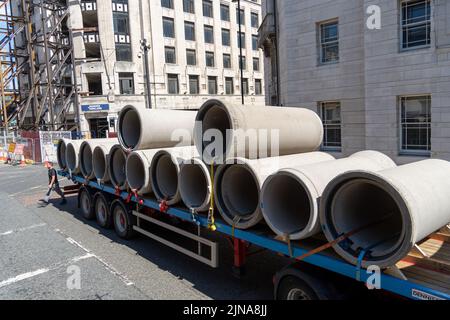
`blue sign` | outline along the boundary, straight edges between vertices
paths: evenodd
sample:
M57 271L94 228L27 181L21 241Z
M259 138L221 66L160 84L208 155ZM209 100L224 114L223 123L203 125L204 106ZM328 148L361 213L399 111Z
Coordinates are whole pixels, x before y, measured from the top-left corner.
M100 111L109 110L109 104L95 104L91 105L82 105L81 107L83 112L96 111Z

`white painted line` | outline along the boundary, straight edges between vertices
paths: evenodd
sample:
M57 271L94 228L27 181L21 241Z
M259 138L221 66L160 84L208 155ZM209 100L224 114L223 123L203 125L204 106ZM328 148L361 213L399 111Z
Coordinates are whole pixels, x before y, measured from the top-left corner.
M4 236L9 235L11 234L25 231L39 227L45 226L47 224L45 223L41 223L39 224L35 224L30 226L17 229L13 230L9 230L5 232L1 233L0 232L0 236Z

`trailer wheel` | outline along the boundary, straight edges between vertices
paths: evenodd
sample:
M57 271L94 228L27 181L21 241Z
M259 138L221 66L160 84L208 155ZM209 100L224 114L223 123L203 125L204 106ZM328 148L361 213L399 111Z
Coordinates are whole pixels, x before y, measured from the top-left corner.
M312 288L303 281L296 277L292 276L287 276L289 277L285 277L279 285L278 292L277 300L317 300L319 299Z
M136 217L132 215L132 214L125 204L120 200L116 198L111 205L111 213L116 234L121 238L126 239L130 239L135 236L136 232L133 228L136 222Z
M111 228L112 226L112 220L110 212L109 207L108 201L105 196L102 192L97 192L94 197L94 209L97 222L100 227L105 228Z
M87 188L83 186L79 188L78 199L78 206L81 210L82 214L84 218L90 220L94 219L95 215L94 211L93 200L90 192L88 188Z

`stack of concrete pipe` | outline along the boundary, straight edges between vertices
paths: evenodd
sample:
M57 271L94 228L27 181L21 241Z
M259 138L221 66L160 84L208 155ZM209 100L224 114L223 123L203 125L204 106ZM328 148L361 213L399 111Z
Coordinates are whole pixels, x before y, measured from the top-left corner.
M212 197L223 220L236 228L247 229L265 222L275 235L293 240L305 239L322 232L330 242L343 235L345 239L332 247L346 260L355 264L363 256L362 266L374 265L385 267L393 265L407 254L415 243L450 222L450 162L432 159L397 167L388 156L376 151L362 151L338 160L326 153L317 151L323 140L323 126L319 117L313 111L302 108L235 106L213 99L205 102L197 112L190 111L142 109L127 105L118 116L118 144L99 141L80 141L62 140L58 148L58 162L61 168L110 184L121 190L130 189L142 196L153 196L171 206L181 201L191 210L204 213L210 208ZM87 162L91 154L92 167L83 163L84 153Z

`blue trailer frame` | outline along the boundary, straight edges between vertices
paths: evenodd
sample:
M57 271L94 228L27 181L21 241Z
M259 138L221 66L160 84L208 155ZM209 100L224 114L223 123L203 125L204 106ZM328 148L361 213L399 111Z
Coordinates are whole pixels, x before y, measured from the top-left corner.
M294 259L308 253L309 251L294 244L290 244L247 230L234 229L230 226L219 221L215 222L217 232L236 238L280 254L292 257ZM381 289L415 300L450 300L450 295L416 283L391 276L381 272L380 277L380 283ZM372 274L365 269L350 264L341 259L328 256L321 253L316 253L301 260L313 265L365 283ZM192 218L192 214L188 211L177 208L169 207L165 213L183 220L198 224L202 227L208 228L208 219L203 216L197 216L195 223ZM62 176L67 177L74 182L89 186L98 190L112 194L117 195L116 191L112 186L100 184L94 181L90 181L78 176L71 176L67 173L63 171L57 171ZM121 191L119 197L127 199L137 204L140 199L142 206L154 209L160 211L160 204L154 200L145 198L139 199L125 191Z

